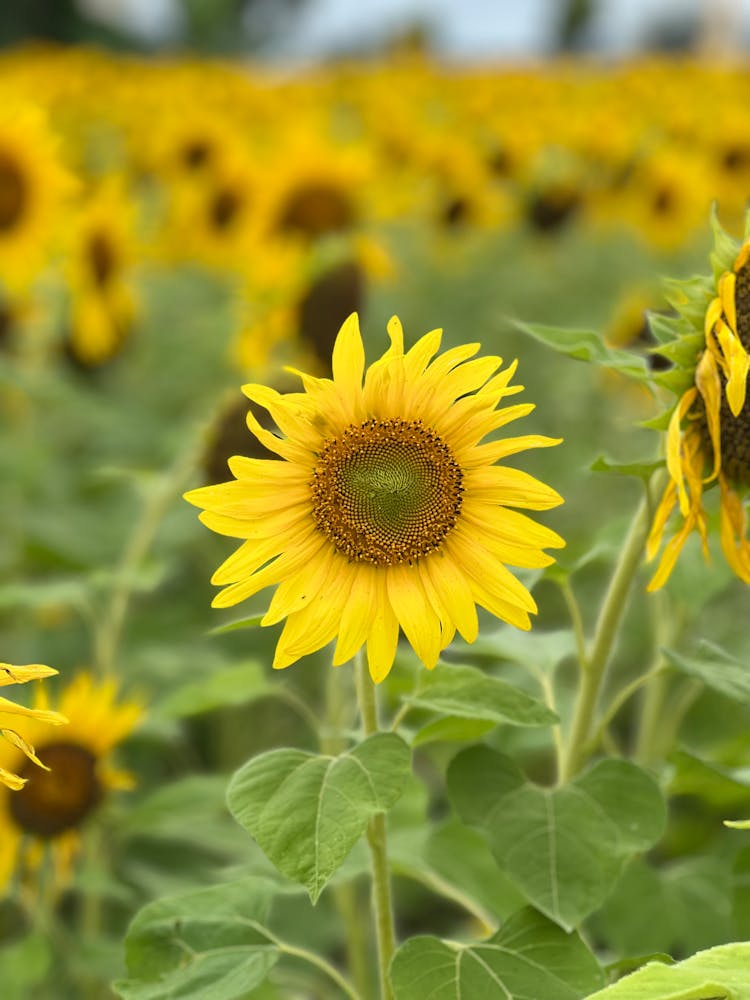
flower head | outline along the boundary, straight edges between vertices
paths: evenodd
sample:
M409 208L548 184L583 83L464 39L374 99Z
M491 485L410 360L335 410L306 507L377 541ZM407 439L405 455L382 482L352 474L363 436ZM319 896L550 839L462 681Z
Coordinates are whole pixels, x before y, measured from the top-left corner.
M31 729L34 722L43 724L62 725L68 721L64 715L40 707L27 708L3 697L0 700L0 715L13 715L26 721L26 729ZM58 673L54 668L39 664L16 666L0 662L0 686L23 683L48 677ZM0 733L16 751L15 755L23 763L20 757L24 756L40 767L49 770L36 754L34 747L28 740L14 729L10 729L3 726ZM12 790L17 791L26 784L27 779L6 767L0 766L0 782Z
M110 789L131 785L130 776L111 767L107 758L112 750L134 728L143 711L136 703L116 703L117 690L114 682L96 682L88 673L81 673L70 682L60 696L59 707L65 715L50 711L45 690L37 690L29 731L47 768L45 772L32 769L26 764L16 743L11 747L0 746L0 766L20 772L23 787L12 793L0 794L0 839L4 846L0 858L0 887L4 884L20 861L23 837L29 852L24 857L25 865L32 868L39 862L45 847L50 847L58 876L64 878L78 844L80 828ZM70 722L61 735L53 734L42 723L53 719Z
M698 531L705 555L708 550L707 518L703 500L706 490L718 484L720 501L720 534L722 549L731 568L739 578L750 584L750 544L746 536L746 512L740 495L750 483L750 407L747 397L747 381L750 364L750 238L739 249L716 224L717 243L713 259L715 279L697 279L679 287L674 303L679 314L674 318L661 318L657 325L662 342L658 351L675 361L675 369L662 378L679 396L670 414L667 435L667 469L670 477L654 518L647 547L648 558L654 558L660 549L666 527L674 513L678 516L678 528L665 546L649 589L655 590L666 582L690 533Z
M455 347L437 356L442 331L430 331L405 354L401 324L395 316L389 323L390 348L365 371L365 354L355 313L342 326L333 349L332 379L301 375L304 391L284 395L261 385L244 385L245 396L269 410L283 437L263 428L251 411L246 419L253 434L284 461L232 458L229 464L235 481L190 491L185 499L204 509L200 519L214 531L245 540L212 577L223 589L213 601L218 608L235 605L270 585L278 585L262 624L286 621L277 645L274 667L281 668L337 639L333 664L346 663L365 643L372 679L380 682L392 667L400 628L424 664L430 669L457 632L473 643L478 629L476 605L525 630L536 602L507 566L544 567L554 560L541 550L565 544L557 534L512 508L543 510L561 503L559 494L527 473L495 463L520 451L557 444L559 440L532 434L480 443L485 436L533 410L532 403L497 408L502 399L523 389L510 385L516 362L503 369L500 357L476 357L478 343Z

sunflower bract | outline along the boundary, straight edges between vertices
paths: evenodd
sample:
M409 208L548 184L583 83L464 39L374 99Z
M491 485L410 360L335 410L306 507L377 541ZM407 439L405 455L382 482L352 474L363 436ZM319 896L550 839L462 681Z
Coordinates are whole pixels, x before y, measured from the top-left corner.
M277 586L262 625L286 621L276 648L274 667L282 668L336 640L333 664L345 663L365 645L372 679L382 681L392 666L400 629L426 667L432 668L457 631L468 642L474 642L478 631L477 605L519 628L528 629L537 606L528 591L507 567L540 568L555 561L542 550L565 545L559 535L514 508L543 511L563 502L555 491L523 471L496 463L523 450L558 444L560 440L534 434L482 442L485 437L532 411L533 404L498 405L524 388L511 383L517 363L504 367L501 357L476 357L480 344L461 345L439 354L441 331L430 331L405 353L401 323L395 316L388 325L390 349L367 368L357 315L353 313L341 328L333 349L332 380L299 373L304 391L282 395L263 385L245 385L242 390L251 401L266 408L283 436L267 431L250 412L247 425L263 445L285 461L235 457L228 462L235 481L189 491L185 499L204 510L200 518L210 529L245 541L214 574L212 582L223 587L213 602L216 607L233 606L269 586Z

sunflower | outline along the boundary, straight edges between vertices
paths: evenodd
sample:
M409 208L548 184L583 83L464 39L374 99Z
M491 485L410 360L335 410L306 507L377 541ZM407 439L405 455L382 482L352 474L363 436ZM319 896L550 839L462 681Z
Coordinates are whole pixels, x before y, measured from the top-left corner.
M32 728L32 722L62 725L68 721L64 715L40 708L33 709L25 707L3 697L0 701L0 715L15 715L27 720L28 728ZM16 666L0 662L0 686L23 683L48 677L58 673L55 669L39 664ZM25 756L39 766L46 767L37 756L32 744L17 732L3 727L0 733L16 751ZM19 791L26 783L27 779L5 767L0 766L0 782L13 791ZM7 748L0 746L0 757Z
M0 111L0 281L14 292L26 288L45 264L59 222L64 199L71 182L61 164L55 138L50 131L40 111L33 105L11 103Z
M666 545L649 588L654 591L666 582L689 535L696 530L700 537L705 555L708 550L707 517L703 501L704 493L713 485L719 488L721 546L732 571L745 582L750 584L750 544L746 536L746 514L742 496L750 482L750 408L746 395L750 353L750 238L739 248L714 222L717 240L713 258L714 280L692 280L672 299L678 315L651 324L663 341L658 351L675 362L675 371L665 374L664 383L677 390L679 398L670 415L667 434L667 466L669 480L654 517L646 555L653 560L660 548L669 518L676 512L679 517L678 529Z
M110 177L85 204L77 221L68 255L68 278L71 296L70 331L66 347L72 358L85 367L97 367L112 359L120 351L130 334L137 316L137 304L132 273L136 257L134 208L119 177Z
M286 621L277 645L273 667L281 669L337 638L333 664L346 663L365 643L372 680L381 681L392 667L400 628L424 665L431 669L457 631L471 643L478 631L476 604L523 630L530 628L529 614L536 612L534 598L506 566L538 568L554 561L542 548L563 546L560 536L511 507L543 511L562 502L554 490L522 471L495 463L522 450L558 444L559 440L531 434L481 443L483 437L532 411L533 403L497 408L500 401L524 388L510 385L517 363L503 369L500 357L474 357L480 344L461 345L436 356L443 331L431 331L404 354L402 326L395 316L388 325L391 347L367 369L356 313L343 323L333 348L332 379L301 375L304 391L282 395L260 384L244 385L245 396L269 411L284 437L265 430L250 410L246 422L261 442L285 461L232 458L229 464L235 481L193 490L185 499L204 510L200 520L213 530L245 541L215 573L211 582L225 586L212 602L219 608L235 605L270 585L278 584L262 625Z
M131 786L130 776L109 766L107 758L111 750L127 736L141 717L141 707L134 703L116 704L117 688L113 680L97 683L88 673L81 673L71 681L61 694L59 708L69 721L63 737L52 736L40 722L51 714L45 691L37 691L33 712L39 715L40 721L30 720L30 733L49 772L37 772L24 761L19 748L0 746L0 764L5 768L18 771L25 785L16 792L0 793L0 841L4 844L0 856L0 886L6 883L15 868L33 868L38 864L46 847L50 847L58 878L64 879L78 844L80 828L110 789Z

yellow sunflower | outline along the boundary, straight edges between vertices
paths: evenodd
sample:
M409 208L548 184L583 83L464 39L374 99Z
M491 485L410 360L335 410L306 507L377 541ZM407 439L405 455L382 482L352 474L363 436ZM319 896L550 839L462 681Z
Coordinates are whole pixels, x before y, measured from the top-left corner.
M16 104L12 101L0 111L0 282L14 292L26 288L46 263L51 242L57 231L65 196L72 181L62 167L56 141L39 110L34 105Z
M432 668L457 631L470 643L478 636L477 605L520 628L528 630L536 605L531 595L507 567L544 567L554 560L541 550L565 544L555 532L512 508L544 510L563 502L555 491L523 471L495 463L525 449L555 445L559 440L534 434L480 443L487 435L532 411L533 403L497 408L500 401L524 388L510 385L517 363L502 369L501 357L476 357L480 344L462 345L436 356L443 332L431 330L404 354L402 326L396 316L389 322L390 348L365 371L365 355L356 313L344 322L333 347L332 379L301 375L304 391L284 395L256 383L242 387L247 398L267 409L284 437L264 429L250 410L248 428L284 462L235 457L229 462L235 481L193 490L185 498L204 510L200 518L210 529L245 541L215 573L211 582L225 586L212 603L218 607L232 606L270 585L278 585L262 625L286 621L277 645L274 668L283 668L337 638L333 664L345 663L366 643L370 674L377 683L387 675L393 663L400 628L426 667Z
M23 759L20 747L0 745L0 766L18 772L23 781L23 787L14 792L0 790L0 841L4 845L0 857L0 887L7 882L14 870L32 869L38 865L46 848L50 848L58 879L64 880L79 841L79 829L110 789L131 786L130 775L111 767L107 759L112 749L130 733L142 714L141 707L133 702L116 705L117 687L114 681L96 682L88 673L81 673L71 681L61 694L58 707L70 722L62 736L51 735L42 723L49 716L63 717L49 711L49 699L43 690L37 691L33 711L40 720L30 720L29 732L50 772L33 770Z
M718 483L720 500L720 538L723 551L735 575L750 584L750 543L746 537L747 517L742 495L750 481L750 410L746 396L750 354L750 238L739 249L715 223L717 242L713 258L714 280L687 282L685 291L674 302L679 314L655 325L665 339L658 351L675 361L676 371L665 375L665 382L680 394L669 420L667 435L667 468L670 478L655 514L646 552L652 560L659 551L668 521L676 510L680 520L677 530L666 545L649 588L654 591L666 582L689 535L697 530L706 554L708 550L707 518L702 497L708 488Z
M67 271L71 297L69 338L66 346L73 358L85 367L95 367L106 363L119 352L131 333L138 311L133 275L136 256L134 207L120 178L110 177L91 197L81 209L68 251Z
M68 721L63 714L39 708L29 708L19 705L7 698L0 697L0 715L13 715L27 720L28 728L32 729L32 722L62 725ZM0 662L0 687L46 678L57 673L56 669L40 664L17 666ZM0 733L18 753L26 757L42 768L46 767L37 756L33 745L16 731L2 726ZM6 767L0 766L0 782L13 791L21 790L28 780ZM0 746L0 757L7 748Z

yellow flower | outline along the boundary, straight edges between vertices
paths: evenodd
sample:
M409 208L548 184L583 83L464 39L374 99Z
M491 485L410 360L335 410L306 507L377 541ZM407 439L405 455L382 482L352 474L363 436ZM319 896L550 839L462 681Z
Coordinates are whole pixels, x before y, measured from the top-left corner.
M667 468L670 478L654 517L647 548L648 558L654 558L659 550L668 521L676 509L682 523L666 545L649 588L654 591L666 582L689 535L697 530L706 555L708 550L707 521L702 497L710 485L718 484L720 499L720 540L725 556L736 576L750 584L750 544L746 536L746 514L740 493L750 482L750 412L746 397L750 341L750 239L744 243L732 260L732 242L717 228L717 247L713 258L717 280L705 290L693 281L695 291L676 304L681 316L663 323L665 330L683 335L658 349L682 366L683 382L676 385L681 395L670 416L667 434Z
M0 282L14 292L25 289L45 264L60 218L64 198L71 184L71 179L62 168L56 142L39 110L32 105L11 103L0 111Z
M44 690L37 692L33 713L40 721L32 721L30 729L39 753L49 768L48 772L32 771L20 756L20 748L0 746L0 765L19 771L25 786L13 793L0 791L0 841L4 845L0 857L0 886L6 883L16 867L33 868L39 863L46 847L50 847L58 878L64 880L79 842L79 829L109 789L131 786L130 776L111 767L107 760L110 751L128 735L142 715L141 707L133 702L116 705L117 687L114 681L96 682L88 673L80 673L62 692L58 706L70 722L62 736L52 736L40 722L50 716L63 717L49 710L49 701ZM21 855L22 839L28 850Z
M365 643L371 675L377 683L387 675L393 663L400 628L424 664L431 669L457 630L470 643L478 636L477 605L520 628L528 629L537 605L527 590L506 566L544 567L554 560L541 550L565 544L557 534L512 508L545 510L561 503L559 494L527 473L495 463L521 451L560 443L555 439L532 434L480 443L487 435L532 411L533 403L497 408L500 401L524 388L510 385L517 363L502 369L501 357L476 357L478 343L455 347L437 356L442 331L429 331L405 354L401 324L394 316L388 325L391 347L365 371L365 353L355 313L342 326L333 348L332 379L301 375L305 391L283 395L262 385L244 385L245 396L268 410L284 437L265 430L250 411L246 421L257 438L284 462L235 457L229 462L235 481L193 490L185 499L204 509L200 519L212 530L246 541L215 573L211 582L225 586L214 600L215 607L230 607L271 585L278 585L262 625L286 621L277 645L274 668L283 668L337 638L333 664L346 663Z
M23 683L51 676L58 672L53 668L39 664L16 666L0 662L0 686ZM17 704L2 696L0 700L0 715L14 715L27 720L56 725L65 724L68 720L61 713L48 711L39 708L31 709ZM46 767L37 756L33 745L24 737L14 730L2 727L0 733L15 749L39 766ZM0 765L0 783L15 791L23 788L27 779Z
M112 176L105 181L86 203L77 219L68 251L67 270L71 296L70 331L66 346L71 356L84 367L96 367L109 361L119 352L129 336L137 316L137 305L133 277L133 270L136 258L134 208L119 177Z

